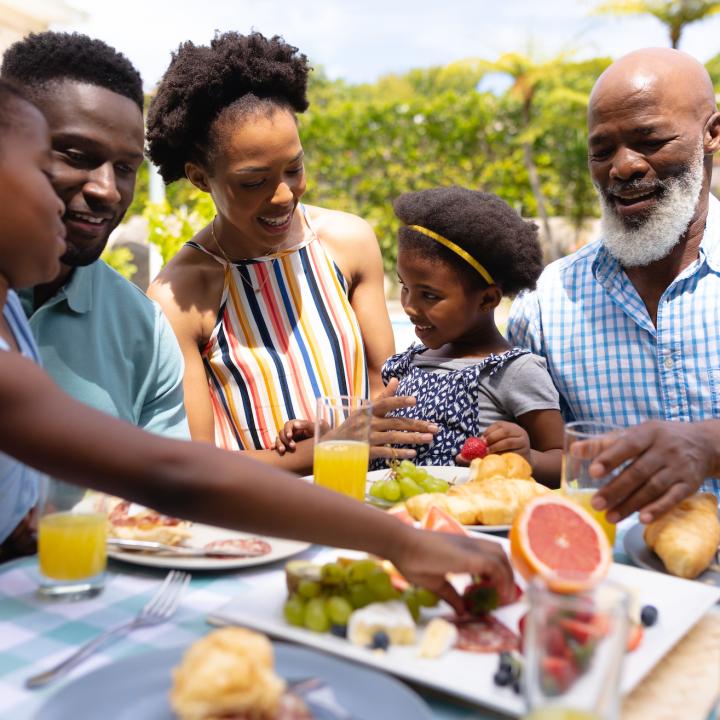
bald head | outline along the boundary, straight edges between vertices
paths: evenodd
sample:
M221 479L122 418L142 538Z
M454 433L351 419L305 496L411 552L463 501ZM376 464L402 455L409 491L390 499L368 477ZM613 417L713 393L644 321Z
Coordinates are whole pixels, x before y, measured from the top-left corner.
M712 82L705 67L693 57L684 52L668 48L648 48L635 51L624 56L609 66L596 82L590 95L589 110L589 121L592 125L594 112L621 103L651 101L674 111L688 112L704 121L716 109L715 94Z

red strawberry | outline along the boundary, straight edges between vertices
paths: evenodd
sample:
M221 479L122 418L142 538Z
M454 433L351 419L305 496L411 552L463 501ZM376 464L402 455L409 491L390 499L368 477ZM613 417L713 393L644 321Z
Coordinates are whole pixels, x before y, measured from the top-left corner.
M542 659L541 668L541 680L544 690L550 695L559 695L566 691L575 681L578 675L577 670L569 659L560 657L547 656Z
M475 437L470 437L466 439L460 454L468 461L478 458L484 458L488 452L488 447L486 442L483 438Z

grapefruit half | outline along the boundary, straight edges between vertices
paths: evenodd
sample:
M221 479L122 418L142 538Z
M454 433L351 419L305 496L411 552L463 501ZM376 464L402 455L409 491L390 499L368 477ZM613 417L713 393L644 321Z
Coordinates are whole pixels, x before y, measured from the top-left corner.
M607 537L598 522L582 508L561 496L551 493L536 498L525 504L514 520L509 536L512 562L516 570L528 581L537 575L553 590L566 593L579 592L592 586L607 574L612 558L612 553Z

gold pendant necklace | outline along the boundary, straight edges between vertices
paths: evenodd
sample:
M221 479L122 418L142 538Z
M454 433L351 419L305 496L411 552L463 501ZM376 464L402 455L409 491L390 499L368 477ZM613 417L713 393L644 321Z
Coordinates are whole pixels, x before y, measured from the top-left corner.
M237 265L240 264L232 260L231 260L220 244L217 238L214 227L216 215L211 222L211 233L213 241L223 257L229 265ZM257 288L254 284L244 277L243 273L239 268L238 274L245 285L256 293L259 293L265 286L270 278L270 274L269 271L266 277Z

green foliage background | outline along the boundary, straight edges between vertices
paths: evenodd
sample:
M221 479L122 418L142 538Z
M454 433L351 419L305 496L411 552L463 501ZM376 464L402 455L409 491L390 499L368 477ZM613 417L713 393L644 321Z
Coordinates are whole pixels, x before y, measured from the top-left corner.
M373 84L351 85L341 80L329 80L320 67L312 74L309 89L311 107L300 119L300 133L306 153L308 188L305 199L308 203L356 213L370 222L379 238L387 271L394 269L397 222L392 211L392 200L403 192L456 183L498 194L525 217L537 217L540 201L549 215L570 217L577 223L597 213L596 199L587 170L586 137L586 104L591 86L611 60L603 58L580 62L562 56L540 63L513 53L493 63L477 59L385 77ZM147 169L139 175L137 195L130 211L143 213L149 222L151 238L167 261L185 241L212 219L215 211L210 197L183 180L168 187L166 203L151 206L147 200ZM524 146L528 144L538 176L540 193L532 191ZM720 59L707 63L715 81L720 73ZM499 82L504 80L505 90L498 92Z

